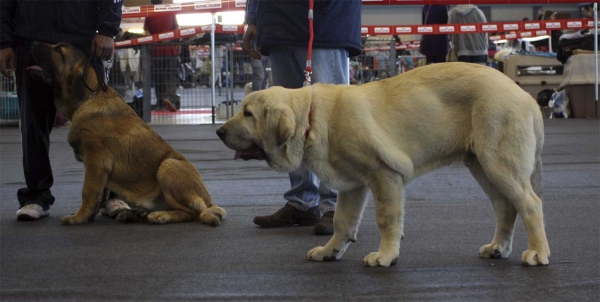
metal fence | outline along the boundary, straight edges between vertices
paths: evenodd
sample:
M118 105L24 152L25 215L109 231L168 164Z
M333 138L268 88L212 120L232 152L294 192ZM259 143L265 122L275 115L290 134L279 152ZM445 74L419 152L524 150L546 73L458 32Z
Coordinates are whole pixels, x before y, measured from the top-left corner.
M225 121L235 113L244 95L253 90L252 80L255 79L254 89L271 87L272 79L269 62L251 59L240 47L240 41L235 41L217 44L215 50L214 105L213 101L213 82L212 73L213 63L211 59L210 47L206 44L189 41L154 44L116 49L115 57L109 79L109 85L121 94L126 102L147 122L155 125L221 123ZM405 72L418 66L423 58L415 50L397 51L394 39L369 39L364 42L364 50L362 54L350 59L350 84L358 85L387 78ZM14 82L1 76L2 84L0 110L0 120L18 120L18 107Z
M14 80L7 78L0 74L0 126L5 125L17 125L19 117L19 108L16 90L16 84Z

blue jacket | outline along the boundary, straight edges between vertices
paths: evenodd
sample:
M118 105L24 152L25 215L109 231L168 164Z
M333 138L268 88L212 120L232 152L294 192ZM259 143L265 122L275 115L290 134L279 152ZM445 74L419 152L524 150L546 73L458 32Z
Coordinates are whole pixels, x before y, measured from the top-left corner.
M247 23L256 25L261 54L268 55L270 45L284 45L303 46L307 47L309 38L308 6L309 0L248 0L247 5L247 14L246 19ZM313 48L343 48L348 50L351 57L361 53L361 0L314 0L314 35Z

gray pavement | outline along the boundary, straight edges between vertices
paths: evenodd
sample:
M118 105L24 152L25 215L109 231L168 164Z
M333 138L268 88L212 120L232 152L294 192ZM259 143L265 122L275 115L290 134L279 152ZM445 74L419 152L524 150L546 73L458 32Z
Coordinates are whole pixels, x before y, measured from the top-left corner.
M512 256L502 260L484 260L477 256L479 247L491 240L494 230L494 216L491 205L466 169L458 163L421 177L407 187L405 238L402 242L398 264L390 268L369 268L361 266L362 257L377 249L379 241L372 200L368 205L358 235L358 242L351 245L341 261L322 263L305 261L305 253L315 246L325 244L329 237L313 236L311 227L294 227L278 229L262 229L252 224L253 216L273 213L284 204L281 196L289 186L287 175L269 170L264 162L232 161L233 152L225 147L215 135L216 126L156 126L152 127L170 144L185 155L200 171L215 202L228 211L228 217L218 228L192 223L157 226L142 224L122 224L100 215L95 223L82 226L60 226L59 218L74 212L79 208L84 167L76 161L66 139L68 128L55 129L52 135L51 153L55 179L52 191L57 199L49 217L35 222L17 222L14 215L18 208L15 191L24 185L21 163L19 132L17 128L0 128L0 301L190 301L399 301L403 300L484 301L599 301L600 294L600 120L546 120L546 142L544 152L544 207L546 227L552 253L550 267L522 267L519 254L528 246L523 224L518 220Z

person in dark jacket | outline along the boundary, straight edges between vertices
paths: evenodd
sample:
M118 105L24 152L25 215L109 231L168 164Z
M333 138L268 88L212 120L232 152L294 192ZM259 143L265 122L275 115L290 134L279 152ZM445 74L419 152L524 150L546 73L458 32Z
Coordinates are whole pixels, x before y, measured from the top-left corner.
M446 62L446 56L449 50L449 40L448 35L443 34L441 35L423 35L421 42L427 64ZM448 5L424 5L422 12L422 24L448 24Z
M61 42L71 43L89 55L93 54L97 57L106 60L113 59L114 36L118 33L121 20L122 0L75 1L3 0L0 6L0 72L7 77L12 77L12 71L16 74L17 93L19 102L21 141L25 179L27 187L18 190L17 196L20 206L17 216L17 220L35 220L48 216L50 207L55 199L50 190L54 182L49 158L50 134L55 120L56 112L53 96L53 87L47 85L40 79L32 77L26 68L35 65L31 52L33 42L37 41L55 44ZM103 63L98 59L99 72L103 72Z
M308 1L304 0L248 0L247 5L246 23L248 27L244 37L244 48L255 60L266 54L271 58L271 67L274 86L282 86L286 88L299 88L303 86L307 59L307 50L309 38ZM317 0L314 3L314 37L312 57L312 81L334 84L349 84L348 57L361 54L361 1L331 0L327 1ZM296 225L315 225L314 233L318 235L328 235L333 233L333 216L338 193L322 185L316 176L303 165L290 174L291 189L283 195L287 202L285 206L272 215L255 217L253 222L262 227L278 227Z

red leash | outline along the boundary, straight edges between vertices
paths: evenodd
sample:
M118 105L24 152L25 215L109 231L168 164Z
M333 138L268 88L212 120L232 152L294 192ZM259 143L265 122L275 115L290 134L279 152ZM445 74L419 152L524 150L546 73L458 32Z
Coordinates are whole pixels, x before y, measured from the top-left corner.
M310 86L311 84L312 65L312 46L314 38L313 19L314 0L309 0L309 11L308 15L309 27L309 34L310 32L308 47L307 56L307 60L305 74L305 79L304 86Z

